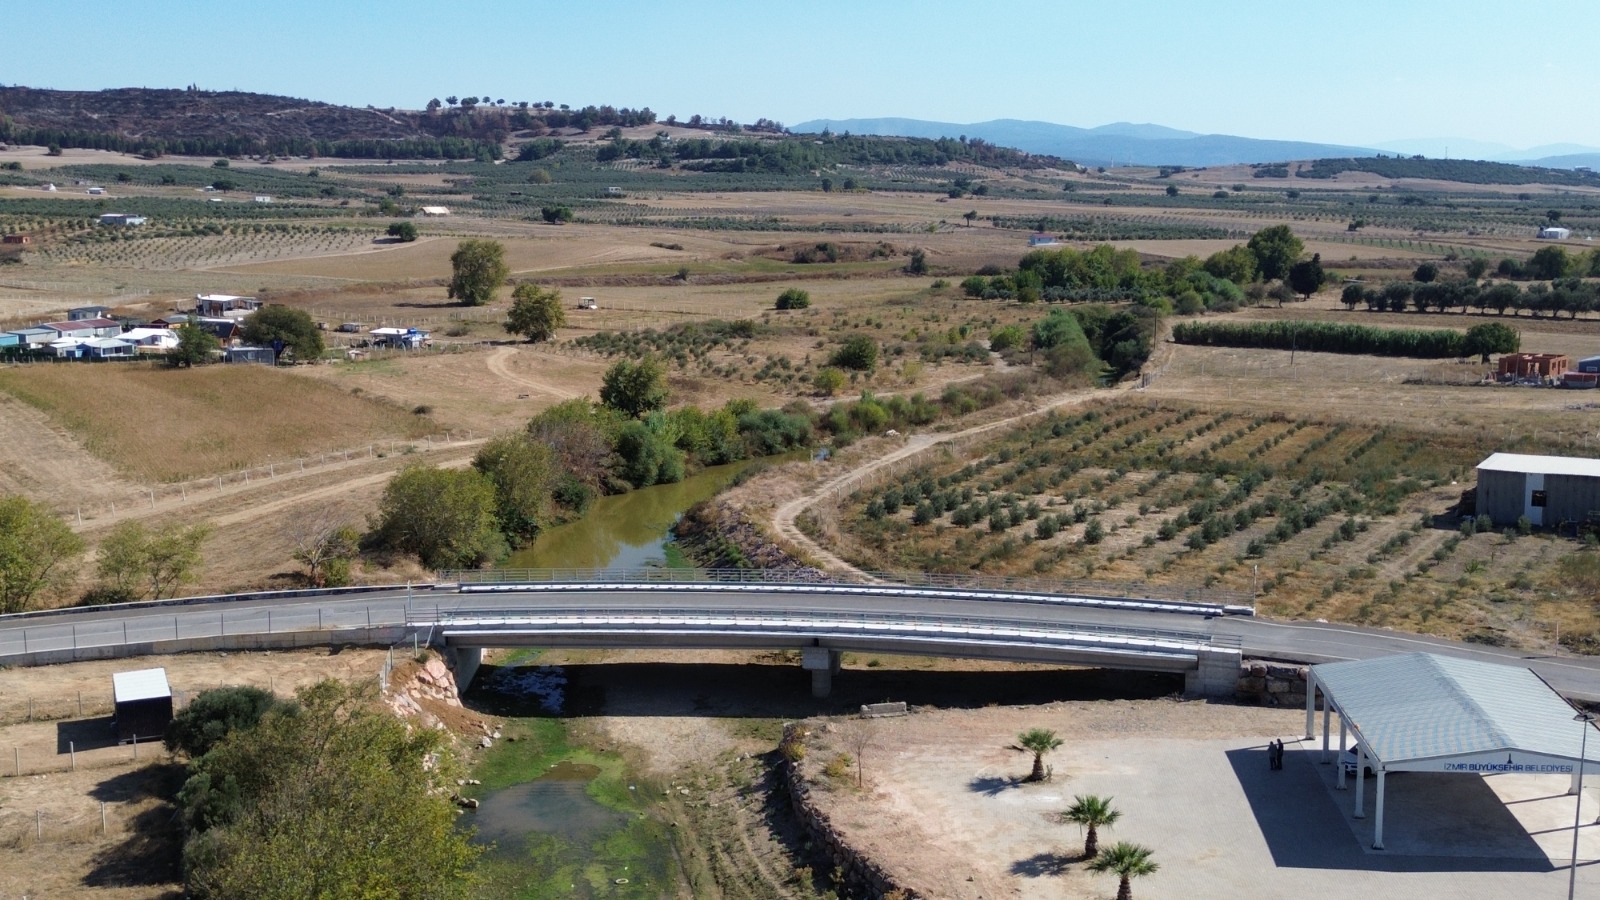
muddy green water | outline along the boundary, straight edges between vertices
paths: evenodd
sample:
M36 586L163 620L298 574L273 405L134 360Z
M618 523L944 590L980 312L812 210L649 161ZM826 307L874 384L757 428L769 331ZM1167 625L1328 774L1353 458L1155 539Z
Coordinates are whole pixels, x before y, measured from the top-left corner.
M779 462L805 457L805 451L799 453L709 467L677 483L650 487L597 499L582 519L545 530L532 545L515 552L502 565L507 568L546 568L629 569L667 564L667 547L671 539L670 530L685 510L714 496L748 468L762 462Z

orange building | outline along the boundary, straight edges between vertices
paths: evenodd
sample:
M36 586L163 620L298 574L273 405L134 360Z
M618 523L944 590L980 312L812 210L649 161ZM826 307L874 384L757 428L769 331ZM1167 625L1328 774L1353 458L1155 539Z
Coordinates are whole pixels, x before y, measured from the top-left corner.
M1524 353L1511 353L1499 356L1497 373L1500 378L1561 378L1571 367L1571 360L1569 356L1560 354Z

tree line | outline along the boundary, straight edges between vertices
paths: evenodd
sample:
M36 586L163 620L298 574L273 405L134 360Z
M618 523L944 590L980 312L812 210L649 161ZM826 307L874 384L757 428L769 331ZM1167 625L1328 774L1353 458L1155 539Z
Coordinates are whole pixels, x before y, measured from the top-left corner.
M1332 158L1315 160L1309 167L1296 168L1295 176L1302 178L1328 179L1348 171L1372 173L1386 178L1414 178L1442 180L1473 184L1548 184L1564 186L1600 186L1600 174L1573 170L1526 166L1486 161L1454 159L1428 159L1420 156L1406 157L1375 156L1362 158Z
M1536 318L1547 314L1553 317L1565 314L1574 319L1581 314L1600 310L1600 286L1574 278L1557 279L1553 284L1535 283L1525 289L1510 283L1483 285L1470 281L1432 282L1417 283L1393 282L1378 288L1356 284L1346 285L1340 300L1350 310L1362 305L1371 312L1404 312L1410 309L1420 313L1431 310L1442 313L1457 309L1464 314L1470 307L1482 314L1492 309L1500 316L1510 309L1514 317L1526 310Z
M1424 358L1460 358L1477 355L1487 360L1487 354L1515 352L1520 347L1520 336L1507 326L1497 323L1486 323L1475 326L1464 333L1445 329L1399 329L1317 321L1309 322L1274 321L1241 323L1211 322L1182 322L1174 326L1172 336L1176 343L1197 345Z
M469 159L483 161L499 159L502 154L500 142L448 136L401 139L358 139L332 140L282 136L263 137L237 134L208 137L147 137L78 129L34 128L20 126L9 119L0 119L0 141L49 147L105 150L156 158L170 154L196 156L261 156L265 155L362 159Z

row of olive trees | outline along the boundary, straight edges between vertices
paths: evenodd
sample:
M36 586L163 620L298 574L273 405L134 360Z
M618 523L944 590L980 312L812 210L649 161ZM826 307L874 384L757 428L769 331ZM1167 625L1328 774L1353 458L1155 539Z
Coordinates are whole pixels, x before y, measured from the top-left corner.
M1099 847L1098 828L1113 826L1123 814L1112 805L1112 798L1095 795L1076 795L1072 805L1058 816L1062 822L1082 826L1086 831L1084 851L1080 858L1087 861L1091 872L1116 874L1119 878L1118 900L1132 900L1131 879L1154 873L1160 867L1152 860L1153 851L1141 845L1121 841L1105 849ZM1024 781L1035 782L1049 779L1050 771L1044 762L1045 755L1059 748L1064 742L1053 730L1034 728L1020 734L1017 739L1017 748L1033 755L1032 769Z
M1346 285L1340 300L1349 310L1363 304L1368 311L1387 312L1403 312L1410 308L1419 313L1431 310L1442 313L1457 309L1464 314L1470 307L1482 314L1491 309L1501 316L1510 308L1514 316L1527 309L1536 318L1546 314L1555 317L1563 313L1574 319L1581 314L1600 310L1600 288L1577 278L1562 278L1549 285L1537 282L1524 290L1513 284L1501 283L1485 286L1472 281L1449 281L1392 282L1376 289L1357 284Z

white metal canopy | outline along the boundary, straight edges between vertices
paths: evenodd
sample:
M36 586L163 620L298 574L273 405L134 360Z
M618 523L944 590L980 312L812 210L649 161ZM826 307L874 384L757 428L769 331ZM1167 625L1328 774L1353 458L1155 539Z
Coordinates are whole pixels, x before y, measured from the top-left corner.
M1307 739L1312 737L1315 721L1315 699L1319 689L1324 699L1323 762L1329 761L1330 713L1337 711L1340 718L1339 753L1343 756L1353 732L1358 756L1355 817L1364 818L1362 781L1369 766L1378 778L1374 848L1382 849L1384 784L1386 772L1413 771L1477 774L1570 774L1575 792L1581 760L1584 772L1600 770L1600 740L1585 742L1587 724L1575 723L1573 707L1528 668L1480 662L1425 653L1416 653L1312 666L1307 677ZM1343 759L1337 785L1344 788ZM1587 750L1586 743L1596 743L1596 750Z

